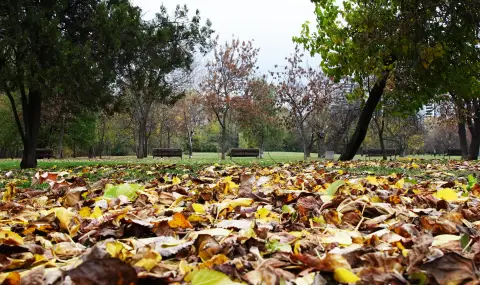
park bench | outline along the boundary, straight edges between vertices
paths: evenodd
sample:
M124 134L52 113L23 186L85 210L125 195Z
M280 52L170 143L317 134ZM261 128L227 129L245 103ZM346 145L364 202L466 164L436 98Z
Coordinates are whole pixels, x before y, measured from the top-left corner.
M152 150L153 158L158 157L162 157L160 158L167 157L178 157L183 158L183 153L182 149L166 148L155 148Z
M39 159L45 159L45 158L49 159L53 157L53 149L45 148L40 148L36 149L36 158Z
M367 157L379 157L383 156L383 153L382 149L367 149L362 153ZM396 150L394 149L385 149L385 152L386 156L396 156Z
M259 157L260 153L260 150L258 149L246 149L236 148L232 148L230 151L230 158L235 157Z
M462 156L462 152L461 149L447 149L445 155L446 156L450 157L451 156Z

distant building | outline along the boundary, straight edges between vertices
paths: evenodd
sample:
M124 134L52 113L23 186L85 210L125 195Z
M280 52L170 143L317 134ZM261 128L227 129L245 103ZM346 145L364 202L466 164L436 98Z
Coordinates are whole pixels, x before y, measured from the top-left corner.
M429 104L425 105L423 110L425 117L434 117L438 115L436 111L436 109L435 104L431 103L433 104Z

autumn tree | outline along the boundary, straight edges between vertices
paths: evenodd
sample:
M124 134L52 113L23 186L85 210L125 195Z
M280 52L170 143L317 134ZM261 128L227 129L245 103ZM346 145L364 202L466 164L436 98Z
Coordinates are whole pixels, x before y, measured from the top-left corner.
M309 155L307 128L307 121L315 110L324 106L328 100L328 98L331 94L329 88L334 83L321 72L311 68L303 67L302 55L297 45L294 53L287 59L287 64L282 71L270 73L278 83L276 90L278 100L281 104L285 104L288 107L291 121L294 127L300 132L304 154L304 159L307 159Z
M364 83L363 79L374 75L376 81L368 91L366 96L362 95L364 103L355 131L350 139L347 147L339 159L348 160L353 158L365 137L373 114L384 93L388 79L393 77L396 89L405 95L404 103L419 108L437 94L445 92L445 75L442 71L445 67L452 66L454 57L470 60L478 56L479 50L475 47L478 40L480 3L473 1L446 1L440 0L418 1L391 1L387 0L375 1L345 0L339 7L336 0L311 0L315 5L315 12L317 19L317 30L312 32L307 22L303 27L302 35L295 39L314 55L319 53L322 57L322 66L325 72L339 80L344 76L352 76L360 86Z
M192 91L193 92L188 92L184 98L177 102L175 109L180 117L180 125L184 134L185 134L187 140L189 153L189 158L192 158L193 150L193 139L197 130L202 124L205 120L205 114L204 114L202 98L198 92Z
M206 78L201 85L205 100L205 106L213 113L221 128L220 145L221 158L224 159L228 148L227 141L227 131L231 122L230 122L232 107L237 97L244 96L246 90L249 82L257 68L256 66L259 49L254 48L252 41L245 42L238 39L233 39L230 43L226 42L224 46L216 44L214 51L213 59L206 64L207 73Z

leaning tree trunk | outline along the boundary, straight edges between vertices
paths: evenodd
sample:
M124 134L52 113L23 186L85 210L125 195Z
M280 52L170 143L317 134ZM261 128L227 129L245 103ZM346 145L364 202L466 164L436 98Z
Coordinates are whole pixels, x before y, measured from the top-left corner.
M460 146L462 154L462 159L468 159L468 155L469 151L468 148L468 144L466 132L465 123L463 120L462 122L458 122L458 132L460 144Z
M23 156L20 165L22 169L31 168L36 168L37 164L36 154L37 142L39 134L40 129L41 107L41 94L39 90L31 89L29 92L28 99L24 96L22 96L22 102L23 116L25 131L25 138Z
M303 123L300 126L300 130L302 142L303 148L303 156L304 156L303 160L307 160L309 156L309 152L308 147L307 140L304 128Z
M350 139L347 145L345 151L341 155L339 159L342 161L352 160L363 142L366 136L371 119L374 112L383 94L385 88L389 73L389 71L385 71L382 76L375 84L369 93L369 96L361 113L354 133Z

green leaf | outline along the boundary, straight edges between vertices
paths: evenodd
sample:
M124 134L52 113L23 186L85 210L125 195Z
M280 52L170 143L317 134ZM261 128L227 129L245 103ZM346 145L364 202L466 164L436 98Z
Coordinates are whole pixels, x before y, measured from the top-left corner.
M417 272L412 274L411 274L409 279L411 280L415 280L416 281L415 284L422 285L424 285L425 284L427 280L427 276L422 272Z
M471 248L469 245L470 240L470 236L468 234L464 234L464 236L463 234L460 240L462 249L468 252L470 252Z
M232 281L228 276L220 272L214 270L206 269L201 269L201 270L194 272L193 273L193 277L191 283L193 285L231 285L244 284Z
M137 196L137 190L144 188L142 185L138 184L133 184L125 183L119 185L113 186L112 184L108 184L105 186L105 190L104 197L109 198L113 198L111 199L117 198L121 195L125 196L131 201L135 200Z
M326 191L326 195L330 196L334 196L337 191L339 187L343 186L345 183L345 181L343 180L337 180L330 185Z

